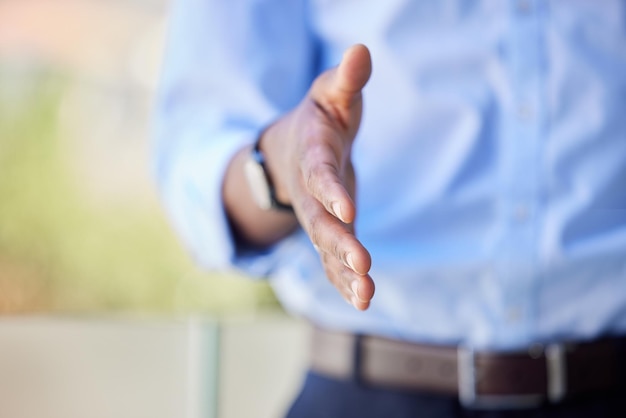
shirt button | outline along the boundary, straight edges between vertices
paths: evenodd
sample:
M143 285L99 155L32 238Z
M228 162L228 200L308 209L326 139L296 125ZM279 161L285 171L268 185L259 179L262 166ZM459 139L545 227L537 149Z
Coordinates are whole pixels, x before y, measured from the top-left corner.
M529 216L529 210L527 206L525 205L519 205L515 208L514 213L514 219L519 222L524 222L528 220Z
M516 111L518 119L522 120L523 121L529 121L532 119L533 115L533 109L531 105L527 103L520 103L517 107Z
M530 12L532 7L531 2L530 0L517 0L516 5L518 12L523 13L525 14Z
M492 272L488 271L486 271L479 276L479 282L481 287L485 289L490 289L493 285L493 281L494 277Z
M518 307L511 307L507 312L507 320L512 323L519 322L522 318L522 309Z

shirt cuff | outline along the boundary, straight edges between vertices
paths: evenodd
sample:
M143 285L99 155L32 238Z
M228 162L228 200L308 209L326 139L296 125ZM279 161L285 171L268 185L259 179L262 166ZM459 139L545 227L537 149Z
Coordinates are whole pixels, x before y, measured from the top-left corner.
M226 269L234 267L235 257L237 251L222 201L222 183L228 165L235 154L243 147L253 142L258 132L250 131L238 131L227 133L221 136L219 141L201 141L194 138L177 138L178 143L175 151L169 150L166 158L170 160L167 169L157 174L167 211L175 229L186 246L199 264L208 269Z

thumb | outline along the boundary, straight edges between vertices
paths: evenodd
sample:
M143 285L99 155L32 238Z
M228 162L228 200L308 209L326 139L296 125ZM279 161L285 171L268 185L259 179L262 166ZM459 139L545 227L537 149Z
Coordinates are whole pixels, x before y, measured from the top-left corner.
M338 66L324 73L316 80L311 91L313 98L323 103L330 102L334 105L348 109L357 101L361 99L361 91L368 81L370 77L372 69L372 65L370 53L367 47L361 44L356 44L346 50L340 63Z
M362 89L369 79L372 71L371 57L368 48L361 44L357 44L346 50L334 76L333 86L338 96L346 96L339 98L353 100L355 95L359 95Z

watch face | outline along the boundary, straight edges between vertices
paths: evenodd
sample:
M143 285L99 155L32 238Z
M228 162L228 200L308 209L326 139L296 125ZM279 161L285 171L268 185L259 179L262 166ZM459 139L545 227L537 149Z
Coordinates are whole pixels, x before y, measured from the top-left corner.
M261 210L268 210L272 208L272 204L270 188L266 177L263 168L260 163L251 157L246 160L244 168L245 173L253 198Z

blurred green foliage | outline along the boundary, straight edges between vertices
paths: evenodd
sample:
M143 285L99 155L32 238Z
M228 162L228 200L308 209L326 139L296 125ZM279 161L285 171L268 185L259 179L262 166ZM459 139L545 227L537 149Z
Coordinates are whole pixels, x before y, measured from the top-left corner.
M67 155L71 143L59 133L58 114L65 93L73 81L67 77L49 72L33 72L16 77L3 73L0 65L0 312L141 312L162 313L197 312L220 313L278 307L267 283L253 281L240 277L224 277L199 271L181 247L158 208L146 210L145 206L95 207L82 196L68 168Z

